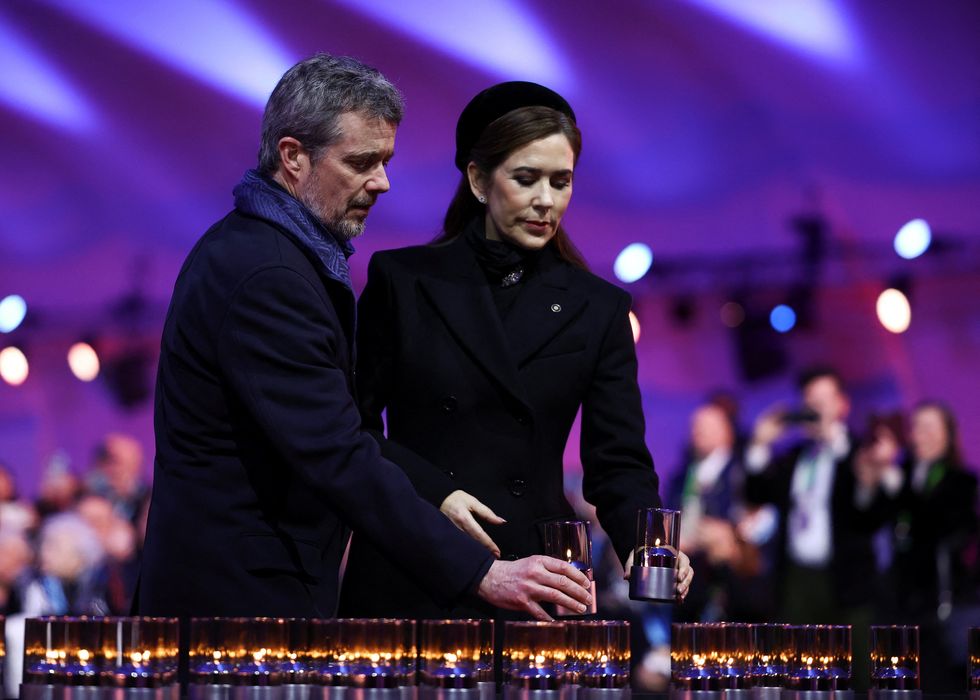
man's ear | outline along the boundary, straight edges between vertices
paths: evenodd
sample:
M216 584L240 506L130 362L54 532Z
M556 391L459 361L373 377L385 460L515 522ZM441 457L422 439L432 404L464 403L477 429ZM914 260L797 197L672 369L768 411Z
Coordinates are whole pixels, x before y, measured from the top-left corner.
M293 137L285 136L278 141L278 150L280 161L280 169L293 182L304 179L310 165L309 155L298 140Z

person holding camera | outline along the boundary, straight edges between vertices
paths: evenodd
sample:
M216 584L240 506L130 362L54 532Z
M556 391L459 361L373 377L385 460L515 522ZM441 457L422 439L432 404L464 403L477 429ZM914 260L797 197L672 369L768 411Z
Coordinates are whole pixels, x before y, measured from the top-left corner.
M854 679L868 678L859 665L867 661L867 632L872 620L877 574L871 536L883 523L876 510L862 503L853 466L858 442L847 426L851 403L840 375L833 369L822 367L806 370L799 378L801 409L771 408L757 420L745 457L747 501L774 504L780 509L778 554L776 568L779 620L793 624L853 624Z

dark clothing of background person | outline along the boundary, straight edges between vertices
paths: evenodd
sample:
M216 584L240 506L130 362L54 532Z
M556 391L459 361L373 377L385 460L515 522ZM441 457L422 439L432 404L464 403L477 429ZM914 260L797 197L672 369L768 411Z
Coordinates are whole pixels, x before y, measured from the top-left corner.
M329 265L301 234L315 235L319 246L343 246L304 208L290 210L307 228L298 231L283 223L282 207L301 207L273 180L251 173L245 177L274 202L249 207L237 196L236 209L212 227L193 248L178 277L163 333L155 402L156 455L154 480L137 607L141 615L329 617L335 613L340 563L351 527L378 546L383 556L447 606L474 590L493 562L489 552L455 528L438 510L417 497L403 471L382 457L376 441L360 429L360 417L353 396L355 302L343 256L335 254Z
M887 575L888 585L881 613L889 622L920 625L921 668L923 688L936 692L955 692L964 690L967 628L980 624L980 580L976 577L980 567L975 561L980 538L976 508L978 491L977 477L967 469L938 460L926 465L926 473L922 484L914 484L913 474L916 464L907 459L902 466L904 481L900 491L887 502L894 519L892 538L892 563Z
M776 554L776 537L761 546L743 541L736 536L740 550L737 562L713 561L706 550L685 548L698 575L694 580L684 605L675 608L673 622L717 622L721 621L766 622L774 619L772 568ZM740 456L741 451L736 443L720 472L710 485L702 486L697 483L696 468L700 462L690 447L685 450L681 466L668 481L664 498L665 506L682 511L682 535L688 524L697 527L690 512L685 509L688 497L698 498L700 517L729 523L734 529L745 508L744 488L745 472Z
M830 500L831 542L831 556L826 568L832 581L832 600L840 609L872 603L877 591L877 574L872 543L872 535L884 523L881 514L875 509L859 509L855 502L856 484L852 466L856 441L851 437L848 454L835 462ZM748 501L755 503L773 503L779 509L780 519L778 534L781 544L777 567L777 571L784 571L791 563L787 548L787 522L791 509L791 492L793 475L802 454L810 443L803 443L775 457L763 473L746 475L746 496Z
M502 271L486 251L482 217L450 242L376 253L370 261L367 284L359 302L358 396L364 424L381 442L383 454L403 468L420 494L437 507L457 488L475 497L508 522L484 527L501 551L501 558L516 558L543 552L538 528L547 520L576 517L563 492L563 452L578 409L582 409L581 440L584 498L596 506L599 521L610 536L621 564L634 546L637 509L659 505L656 476L646 443L634 343L628 318L630 299L625 292L584 270L563 262L549 245L537 253L523 253L524 274L519 283L501 286ZM460 617L489 614L488 610L444 605L407 580L405 567L379 552L376 544L355 532L341 594L342 616ZM382 411L386 411L387 439L383 437Z

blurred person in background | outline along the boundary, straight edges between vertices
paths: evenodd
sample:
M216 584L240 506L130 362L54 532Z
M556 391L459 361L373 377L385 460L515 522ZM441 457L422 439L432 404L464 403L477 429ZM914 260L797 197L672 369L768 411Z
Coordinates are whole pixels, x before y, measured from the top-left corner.
M105 584L104 569L105 551L96 532L79 514L70 512L51 516L42 524L37 545L37 571L35 577L25 588L23 610L28 617L43 615L106 615L110 612L105 600Z
M757 419L746 455L746 497L751 503L774 503L780 514L776 572L779 621L794 624L849 624L853 626L853 675L858 690L866 689L868 677L868 629L872 620L878 573L872 543L873 534L884 522L870 509L860 508L853 460L859 443L847 424L852 404L839 374L829 367L816 367L802 372L798 381L802 407L792 412L783 407L770 408Z
M130 610L138 568L136 542L137 538L136 527L128 520L119 514L108 499L92 494L80 498L75 511L93 528L105 552L105 600L113 615L126 615Z
M81 491L81 486L78 479L71 470L67 456L61 452L57 452L52 457L43 472L35 505L38 516L43 520L49 516L67 511L73 507Z
M6 464L0 462L0 533L9 532L27 532L32 530L37 526L38 516L33 504L20 499L16 481L12 471Z
M675 621L764 621L772 617L770 572L773 554L766 560L761 546L773 541L777 515L772 505L749 507L745 504L743 493L745 475L735 418L737 407L729 397L712 397L695 409L690 419L690 440L686 448L682 466L669 482L665 500L668 506L682 510L680 547L692 557L692 565L699 574L693 584L686 605L676 610ZM760 528L763 518L768 518L768 528ZM738 526L744 520L753 525Z
M34 558L34 552L27 537L23 531L5 529L0 526L0 615L10 615L21 611L23 603L23 592L29 581Z
M922 678L924 690L953 692L963 690L966 659L965 641L968 627L980 625L980 608L977 554L978 547L977 478L962 460L956 419L947 405L937 401L923 401L913 409L908 434L908 449L903 453L902 429L893 422L879 421L867 446L860 452L856 463L863 486L875 490L876 504L888 508L893 520L891 564L888 573L889 587L881 615L891 622L920 625Z
M144 456L142 447L138 440L128 435L117 433L109 433L103 440L96 450L93 468L85 477L85 488L89 492L106 498L121 516L134 523L144 503L149 498L149 488L144 478L143 470Z

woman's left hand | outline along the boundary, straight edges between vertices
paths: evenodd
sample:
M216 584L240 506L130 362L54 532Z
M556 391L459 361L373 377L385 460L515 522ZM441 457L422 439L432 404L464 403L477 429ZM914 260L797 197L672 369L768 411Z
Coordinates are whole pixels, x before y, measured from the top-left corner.
M683 551L678 551L677 560L677 570L675 587L676 593L682 603L688 594L694 575L694 571L691 566L689 557Z

